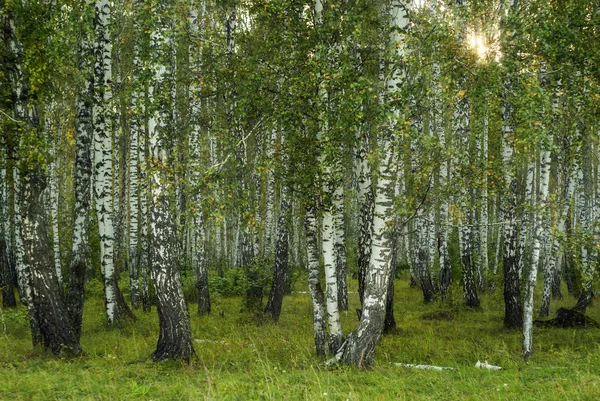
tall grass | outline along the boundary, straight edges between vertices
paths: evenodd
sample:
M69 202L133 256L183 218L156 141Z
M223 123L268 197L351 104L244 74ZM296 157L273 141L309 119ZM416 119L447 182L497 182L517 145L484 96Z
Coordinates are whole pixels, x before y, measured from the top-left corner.
M102 297L92 296L86 302L82 340L86 355L75 359L59 359L31 346L29 328L24 307L3 311L6 335L0 337L0 400L252 400L265 399L392 400L466 400L470 399L497 400L594 400L600 397L600 330L592 328L580 329L534 329L535 354L528 364L520 358L521 334L517 331L506 331L502 329L503 307L500 291L481 296L483 311L466 310L461 307L460 290L456 286L446 303L423 304L418 290L409 288L407 279L396 282L396 318L399 326L395 333L386 335L378 347L375 365L367 371L352 367L326 364L314 355L311 303L308 293L296 293L286 297L279 324L251 317L241 311L241 298L213 297L213 313L209 316L192 316L192 327L198 362L191 366L176 362L152 363L149 359L157 340L158 324L155 310L149 314L137 313L138 320L119 330L106 328ZM341 316L346 333L356 327L357 294L350 293L350 311ZM449 366L457 369L441 371L420 370L395 366L396 362ZM504 367L500 372L474 368L478 360ZM600 310L595 305L587 311L592 318L600 321ZM572 305L575 300L568 298L553 304L554 308ZM443 319L424 320L423 316L441 311Z

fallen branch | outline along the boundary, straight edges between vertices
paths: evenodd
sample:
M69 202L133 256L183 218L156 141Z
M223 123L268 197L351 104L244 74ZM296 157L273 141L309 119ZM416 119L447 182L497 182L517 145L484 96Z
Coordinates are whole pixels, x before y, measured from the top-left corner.
M445 370L455 370L455 368L453 367L445 367L430 365L407 364L405 364L407 363L395 363L395 366L403 367L407 367L417 369L436 370L440 371Z
M477 368L482 368L492 370L502 370L502 367L488 364L487 361L483 362L483 363L479 361L478 360L475 366Z

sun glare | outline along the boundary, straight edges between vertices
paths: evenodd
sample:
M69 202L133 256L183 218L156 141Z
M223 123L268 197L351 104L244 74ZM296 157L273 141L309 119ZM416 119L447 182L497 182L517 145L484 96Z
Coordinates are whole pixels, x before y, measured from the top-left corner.
M472 31L469 37L469 45L476 53L479 59L484 59L488 51L488 47L486 45L485 40L483 36Z

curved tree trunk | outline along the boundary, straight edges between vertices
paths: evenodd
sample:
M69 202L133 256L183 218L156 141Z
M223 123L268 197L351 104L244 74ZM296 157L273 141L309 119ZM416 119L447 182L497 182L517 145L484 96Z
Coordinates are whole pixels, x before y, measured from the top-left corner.
M35 316L35 322L39 330L39 342L46 348L58 355L71 354L78 354L82 352L70 322L68 313L62 297L62 293L50 255L50 242L48 236L48 215L44 207L43 195L46 184L46 178L42 169L38 167L28 171L22 171L20 202L22 206L22 223L20 228L24 251L24 263L30 269L32 290L29 305L30 313Z
M375 207L373 223L374 233L370 264L369 269L366 275L363 308L358 328L350 334L335 356L337 360L362 367L370 365L373 360L375 350L383 331L386 314L386 303L388 288L392 267L392 237L390 229L393 225L392 204L394 196L394 174L395 170L392 145L389 140L385 140L380 144L383 154L379 167L379 175L375 197Z
M173 98L171 90L174 66L170 63L173 40L169 33L173 31L172 18L173 11L170 5L160 2L152 11L154 21L151 40L156 49L152 57L155 74L152 78L152 83L149 98L156 110L149 120L149 136L152 161L150 168L152 204L150 223L151 265L155 296L159 320L160 332L156 348L152 355L153 362L169 359L178 359L189 361L196 358L192 343L191 326L187 303L184 296L181 276L178 266L176 227L171 205L175 192L175 188L168 158L173 150L168 147L169 136L173 136L171 116Z
M159 166L153 166L159 169L153 176L153 194L154 202L152 210L151 230L152 246L152 277L155 290L156 304L159 318L160 332L156 348L152 355L153 362L169 359L181 359L189 362L196 357L192 342L190 319L186 301L184 297L181 277L177 266L176 239L175 229L170 210L169 192L167 187L168 177L160 169L165 167L159 167L162 160L158 159Z

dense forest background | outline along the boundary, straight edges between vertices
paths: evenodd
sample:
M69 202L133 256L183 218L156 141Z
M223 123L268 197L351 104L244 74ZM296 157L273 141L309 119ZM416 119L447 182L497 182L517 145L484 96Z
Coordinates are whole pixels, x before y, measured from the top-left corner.
M573 314L585 312L594 295L600 237L600 69L600 7L596 0L318 1L167 0L65 1L4 0L0 3L3 45L0 49L0 266L3 308L26 304L33 341L58 354L79 354L85 289L90 281L102 282L107 325L121 327L157 306L161 331L153 359L195 359L184 283L195 282L194 314L211 314L211 292L241 294L244 313L279 320L284 297L298 280L307 280L312 302L315 353L360 366L370 365L383 331L394 329L394 277L406 273L427 302L446 302L460 287L463 305L478 311L482 294L503 291L505 328L523 330L522 356L531 357L533 316L549 316L551 300L568 290ZM348 280L357 280L359 326L349 334L343 332L339 312L348 309ZM539 305L533 303L537 281L544 292Z

